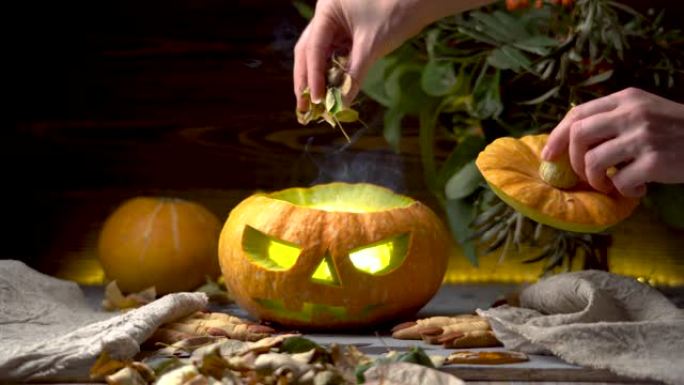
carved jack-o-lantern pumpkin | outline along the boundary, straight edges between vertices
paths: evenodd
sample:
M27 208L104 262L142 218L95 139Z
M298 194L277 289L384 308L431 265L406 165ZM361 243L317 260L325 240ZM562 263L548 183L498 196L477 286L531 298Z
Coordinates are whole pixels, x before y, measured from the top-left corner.
M219 257L226 284L238 303L255 317L291 326L313 328L332 328L362 326L410 315L420 309L435 293L443 279L451 246L450 239L438 217L426 206L410 198L371 184L332 183L308 188L293 188L269 194L255 194L244 200L232 210L223 228L219 242Z

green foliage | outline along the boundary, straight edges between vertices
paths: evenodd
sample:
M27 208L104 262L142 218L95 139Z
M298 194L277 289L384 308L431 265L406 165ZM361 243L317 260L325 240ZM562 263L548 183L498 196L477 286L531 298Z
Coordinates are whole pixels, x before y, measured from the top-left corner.
M653 184L649 186L648 205L655 210L663 221L674 228L684 230L684 184L663 185L661 184Z
M384 136L394 149L398 152L406 116L419 117L419 137L426 183L444 206L453 236L463 247L467 256L475 263L476 255L469 225L479 212L474 204L486 188L472 162L484 145L501 136L519 136L550 131L562 118L572 104L578 104L632 86L643 88L666 96L672 94L684 71L683 35L680 31L663 28L661 15L650 17L639 14L626 6L609 0L578 0L572 8L546 3L540 9L532 8L519 12L506 12L502 2L485 8L446 18L434 24L390 55L374 64L362 88L365 94L386 107ZM453 140L453 152L445 159L435 157L435 139ZM677 200L669 197L664 207Z

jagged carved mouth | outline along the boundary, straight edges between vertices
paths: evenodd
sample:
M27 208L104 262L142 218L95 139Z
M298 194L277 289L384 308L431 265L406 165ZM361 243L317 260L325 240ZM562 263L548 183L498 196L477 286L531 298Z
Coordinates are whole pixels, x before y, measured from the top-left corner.
M273 312L280 317L292 320L308 322L317 317L327 316L341 321L345 321L357 319L364 319L373 311L383 306L382 304L376 304L366 305L361 311L356 314L349 314L348 310L344 307L317 303L303 302L300 310L294 310L286 308L282 300L272 299L254 298L254 301L265 308Z

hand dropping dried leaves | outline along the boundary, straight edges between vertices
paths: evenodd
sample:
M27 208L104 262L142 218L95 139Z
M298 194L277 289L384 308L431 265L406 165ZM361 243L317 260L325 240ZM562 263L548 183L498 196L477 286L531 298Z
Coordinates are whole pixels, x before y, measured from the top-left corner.
M322 102L318 103L314 103L311 99L310 92L308 88L303 91L302 96L307 102L308 107L306 111L296 111L297 119L300 124L306 125L313 121L325 121L334 128L338 126L349 143L351 140L341 123L352 123L357 121L361 122L357 111L345 105L344 99L351 91L353 83L352 77L346 72L347 58L342 56L333 56L326 77L327 81L326 96Z

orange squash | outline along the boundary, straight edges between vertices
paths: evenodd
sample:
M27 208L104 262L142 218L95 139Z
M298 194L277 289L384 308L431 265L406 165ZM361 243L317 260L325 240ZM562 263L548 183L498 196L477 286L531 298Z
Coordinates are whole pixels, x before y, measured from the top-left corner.
M412 315L432 297L442 282L451 248L450 238L439 218L427 207L419 202L381 187L369 184L332 183L308 188L293 188L268 194L260 193L248 197L232 210L222 230L219 245L219 257L226 284L239 305L258 318L294 327L323 329L364 326Z
M567 159L557 164L542 164L541 152L548 138L547 134L526 136L519 139L508 137L500 138L489 144L479 155L476 161L476 165L491 188L502 200L524 215L538 222L563 230L591 233L603 231L628 217L638 205L638 199L624 197L615 192L607 194L594 190L588 183L581 181L575 182Z
M220 222L216 216L200 204L180 199L156 197L136 197L121 204L106 220L100 234L98 245L98 256L108 279L116 281L123 292L137 292L153 285L160 294L194 289L203 283L207 276L214 278L219 275L217 245L220 228Z

